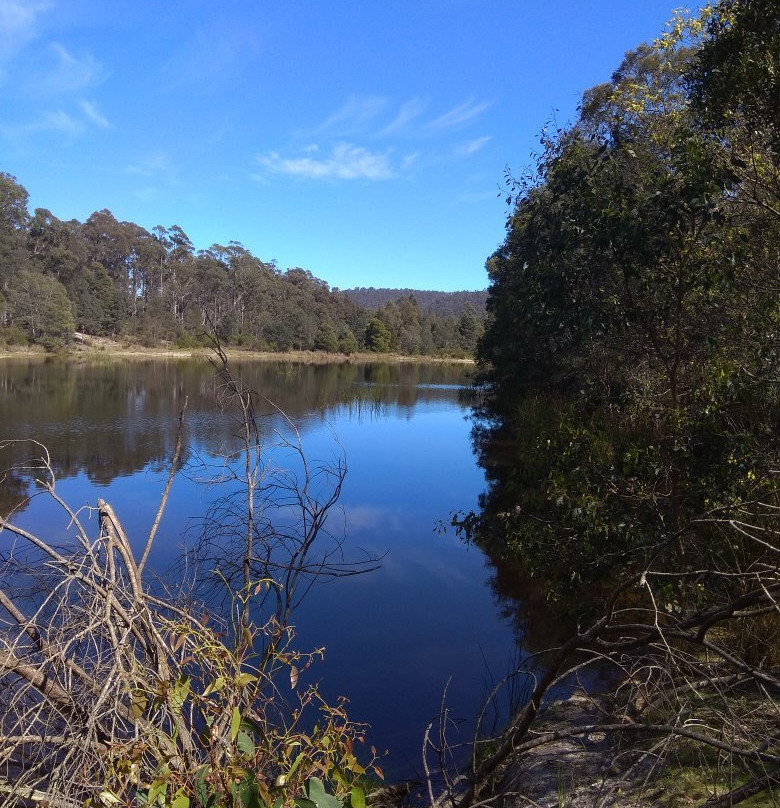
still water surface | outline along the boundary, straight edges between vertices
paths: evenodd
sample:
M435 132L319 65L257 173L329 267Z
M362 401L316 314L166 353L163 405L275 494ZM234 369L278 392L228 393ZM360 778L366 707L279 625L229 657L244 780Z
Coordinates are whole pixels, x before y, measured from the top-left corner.
M453 718L461 722L450 741L469 740L471 722L492 682L506 673L516 654L515 627L490 590L491 569L479 549L464 546L451 531L442 534L435 528L454 511L475 509L486 482L471 450L467 372L461 367L441 365L305 365L285 363L242 363L233 368L245 384L265 394L288 415L299 430L308 459L327 463L344 456L349 467L338 508L328 526L343 539L347 559L381 558L376 572L317 583L293 617L300 650L326 646L326 659L310 672L330 699L342 694L350 699L350 717L370 723L369 742L390 753L381 763L389 777L413 776L418 769L424 726L436 715L449 680L447 701ZM188 398L186 437L190 460L216 457L236 424L214 405L215 377L206 361L47 362L15 359L0 363L0 438L35 438L49 447L58 473L60 494L74 506L104 498L112 504L129 533L141 542L154 517L174 443L178 411ZM215 494L191 473L177 477L152 562L164 574L197 536L196 522ZM8 478L0 494L0 507L4 512L25 487L25 480ZM32 506L17 520L43 530L43 516ZM281 427L281 421L270 416L270 427Z

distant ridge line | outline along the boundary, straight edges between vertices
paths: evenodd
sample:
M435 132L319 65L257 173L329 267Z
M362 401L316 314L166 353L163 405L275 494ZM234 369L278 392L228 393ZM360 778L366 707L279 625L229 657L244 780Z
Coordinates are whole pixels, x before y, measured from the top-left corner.
M390 288L356 287L356 288L338 290L354 302L368 309L376 310L388 304L411 297L415 299L422 313L426 314L433 313L443 316L453 315L460 316L468 304L472 305L478 314L484 313L487 297L487 290L444 292L432 290L418 290L406 288Z

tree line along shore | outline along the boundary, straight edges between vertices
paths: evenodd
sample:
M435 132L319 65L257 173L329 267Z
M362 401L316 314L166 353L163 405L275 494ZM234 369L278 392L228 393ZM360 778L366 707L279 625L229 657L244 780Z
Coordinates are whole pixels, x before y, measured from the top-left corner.
M0 173L0 347L36 345L53 352L72 343L74 331L93 337L112 337L150 347L198 348L209 345L205 333L215 334L224 346L274 352L315 351L347 355L361 353L472 357L484 328L486 292L436 292L366 288L339 291L300 267L282 271L274 261L262 261L236 241L197 251L181 227L154 227L151 232L134 223L118 221L108 209L95 212L85 222L61 220L44 208L28 211L28 191L9 173Z

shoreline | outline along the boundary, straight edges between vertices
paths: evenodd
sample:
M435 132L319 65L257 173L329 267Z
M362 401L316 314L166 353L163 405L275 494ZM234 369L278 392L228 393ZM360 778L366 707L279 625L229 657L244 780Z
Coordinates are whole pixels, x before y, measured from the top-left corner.
M0 349L0 360L19 358L32 359L90 360L113 359L205 359L213 353L208 347L180 348L165 346L146 347L107 338L79 335L76 341L61 352L49 353L35 346L13 346ZM335 354L318 351L294 351L282 352L247 350L233 346L223 349L228 359L267 362L290 362L304 364L367 364L371 363L412 364L442 364L475 365L475 359L469 358L356 352L352 354Z

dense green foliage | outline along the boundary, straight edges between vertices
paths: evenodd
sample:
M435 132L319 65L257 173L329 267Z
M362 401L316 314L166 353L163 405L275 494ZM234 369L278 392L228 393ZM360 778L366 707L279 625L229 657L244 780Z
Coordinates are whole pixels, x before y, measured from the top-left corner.
M422 312L428 314L433 313L442 316L460 316L468 303L480 312L484 310L487 298L487 290L473 291L443 292L430 290L414 290L407 288L390 288L358 287L341 290L346 296L363 307L373 310L379 309L389 303L398 303L405 298L413 296Z
M478 530L494 552L522 558L529 572L545 576L551 591L609 581L611 572L640 569L661 551L676 570L710 563L740 569L756 561L756 544L742 545L727 523L748 505L776 506L779 343L780 198L777 106L780 11L774 3L726 0L697 18L676 18L658 41L629 53L609 82L586 91L575 124L544 135L536 166L523 180L508 179L512 211L505 242L489 260L489 325L480 345L491 425L477 432L492 484L481 520L460 523Z
M495 582L550 599L556 626L539 638L529 633L521 605L516 616L530 647L559 646L544 657L548 666L506 733L503 754L517 753L543 699L551 697L553 671L587 684L583 658L613 672L615 685L606 684L610 743L634 757L621 785L654 782L664 766L670 766L669 781L684 782L686 805L698 791L709 805L734 805L755 794L758 805L776 804L777 768L776 732L754 718L765 714L776 727L780 664L780 548L778 542L780 443L780 172L780 6L767 0L722 0L695 17L677 16L658 40L628 53L608 83L587 90L573 125L544 134L536 164L526 177L506 180L512 209L505 242L489 260L488 325L479 346L486 404L473 434L490 483L479 514L455 515L453 524L490 553L498 571ZM637 795L636 804L656 803L656 793ZM681 804L677 787L668 794L669 805ZM632 762L651 756L651 770Z
M61 221L45 208L28 213L28 191L10 175L0 173L0 345L31 341L54 347L69 341L74 329L91 335L131 337L149 345L172 342L184 348L197 345L205 332L216 331L223 344L273 351L312 350L349 354L361 350L432 355L473 355L484 318L483 307L461 306L458 313L421 312L417 299L411 293L372 312L300 267L281 272L274 262L263 262L236 241L197 252L187 235L179 226L153 228L151 233L134 223L118 221L107 209L93 213L85 222ZM379 348L374 344L375 326L368 327L375 316L389 335Z

